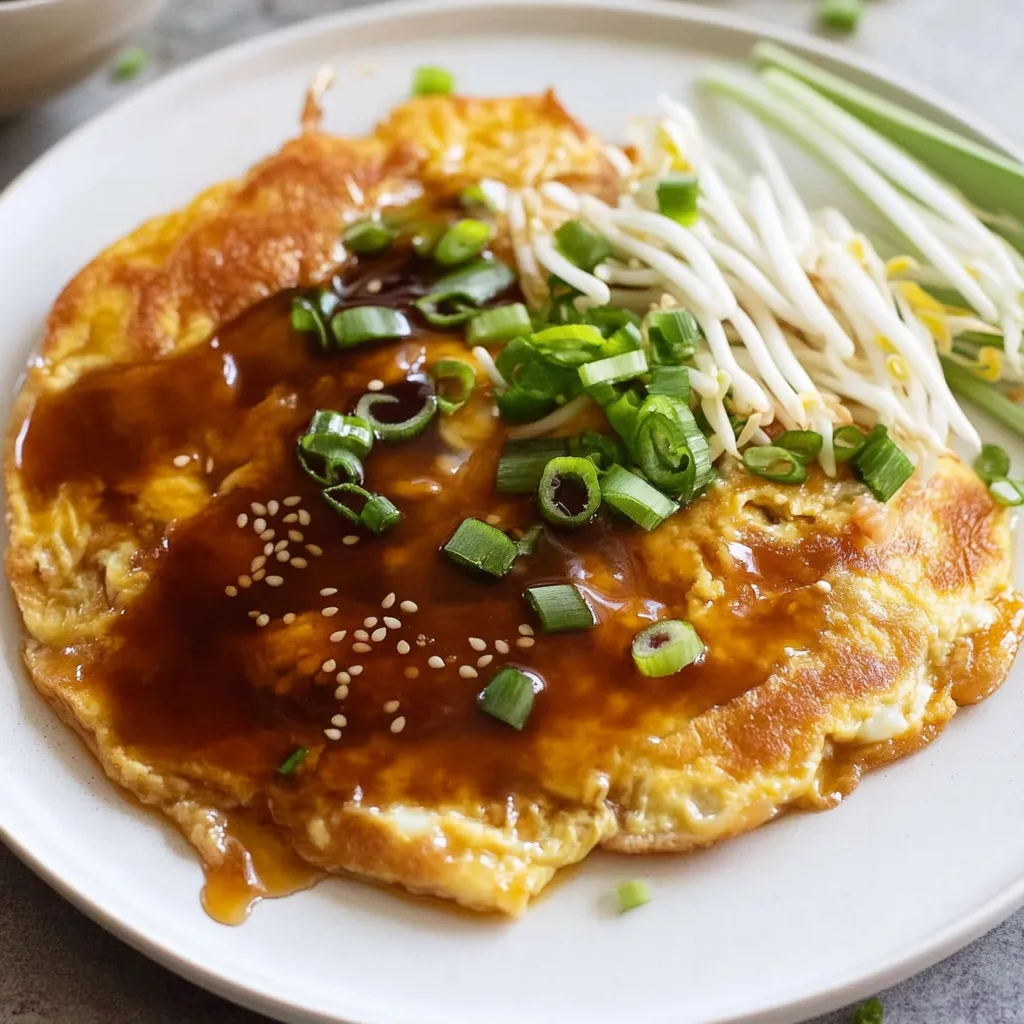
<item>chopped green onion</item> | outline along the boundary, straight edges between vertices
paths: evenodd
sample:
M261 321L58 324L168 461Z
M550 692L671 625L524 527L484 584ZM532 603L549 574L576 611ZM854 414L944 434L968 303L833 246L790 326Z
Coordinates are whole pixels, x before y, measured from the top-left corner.
M477 316L479 306L495 297L514 283L515 275L509 267L500 261L480 259L474 263L439 279L433 286L433 292L417 300L414 304L431 324L445 326L462 323Z
M364 477L362 460L350 449L326 435L306 435L300 440L296 455L304 472L322 488L344 482L362 484Z
M416 228L411 240L411 246L415 254L425 259L429 257L446 229L443 224L433 223L426 223L420 225Z
M350 483L343 483L325 489L321 495L330 507L353 523L361 524L375 534L380 535L395 526L402 518L400 511L383 495L375 494L356 484ZM357 511L349 506L346 501L352 499L363 499L362 507Z
M540 620L544 634L589 629L596 624L595 615L577 587L571 584L554 584L548 585L527 587L525 597Z
M435 365L433 373L437 389L437 405L443 415L450 415L462 408L470 398L476 382L476 373L473 367L461 359L441 359ZM453 382L456 388L454 396L450 394L446 382Z
M348 308L336 314L331 321L331 328L336 341L340 347L345 348L371 341L396 339L408 336L411 332L411 328L406 318L401 312L385 307L363 306Z
M111 77L118 82L127 82L138 76L146 67L151 59L147 50L137 45L133 45L126 48L117 55L111 69Z
M587 272L591 272L595 266L611 256L613 251L611 244L602 236L596 233L577 220L569 220L562 224L553 234L556 249L570 262Z
M535 524L526 530L522 537L516 542L517 546L518 554L528 556L533 554L537 543L545 528L540 524Z
M597 327L606 335L611 335L628 324L640 328L642 322L640 317L633 311L622 307L602 306L588 308L583 314L584 322Z
M491 213L501 213L501 207L488 192L483 183L478 182L462 189L459 195L459 204L468 211L481 210ZM492 190L495 183L491 182Z
M657 200L660 213L684 226L692 225L697 220L699 187L697 176L688 174L676 174L659 179L657 186Z
M605 340L598 327L580 323L572 323L548 327L534 333L529 340L535 350L562 366L577 367L596 358L604 351L606 344Z
M290 318L293 329L300 333L315 333L322 350L327 351L332 348L332 340L328 333L327 326L319 309L310 299L302 296L297 296L292 299L291 314Z
M833 434L833 445L836 462L841 463L851 460L863 446L867 437L861 429L851 424L840 427Z
M535 693L533 680L522 671L512 666L502 666L478 697L478 706L480 710L519 731L523 729L534 705Z
M695 491L695 465L683 432L678 424L663 413L654 412L640 418L634 445L636 460L647 478L661 491L682 496L687 502Z
M542 516L556 526L573 528L586 524L596 515L601 503L601 486L594 463L588 458L573 456L560 456L552 459L547 463L538 486L538 501Z
M500 493L528 493L536 491L546 466L553 458L566 456L568 452L568 441L564 438L536 438L507 442L497 468L496 479L496 490Z
M527 335L531 332L532 326L528 310L522 303L515 303L485 310L476 315L468 322L466 340L469 345L486 345L510 340L516 337Z
M454 90L455 82L454 76L451 72L444 68L433 66L421 66L414 71L412 86L412 92L413 96L445 95L449 94Z
M698 660L704 652L705 648L692 624L683 620L666 620L657 622L638 633L632 643L631 651L634 662L641 674L650 677L661 677L673 674Z
M1010 470L1010 457L1001 446L994 444L984 444L979 455L974 462L974 469L978 476L987 484L1008 477Z
M884 1020L884 1010L883 1005L879 999L875 997L860 1005L854 1014L852 1020L852 1024L883 1024Z
M312 417L305 436L329 435L343 444L360 458L365 458L372 448L373 442L372 430L368 421L358 416L345 415L332 410L322 409L316 411Z
M581 365L578 370L581 382L585 388L600 384L612 384L632 379L645 373L648 369L646 356L643 350L633 350Z
M446 231L437 243L432 253L433 260L443 266L453 266L462 264L480 255L492 237L493 229L485 222L474 219L464 219L459 221Z
M891 439L886 428L877 424L868 436L863 446L851 461L862 480L878 501L887 502L913 474L914 466L906 455Z
M342 241L348 250L359 255L370 255L382 253L388 249L394 240L396 234L377 218L369 218L351 224L342 234Z
M807 477L806 465L802 457L781 447L768 445L748 447L743 454L743 462L746 469L754 474L777 483L796 484L804 482Z
M423 403L420 409L407 419L397 422L390 422L379 417L375 411L375 406L399 405L400 399L394 395L372 391L359 398L356 408L357 415L367 421L378 439L391 441L408 439L420 433L428 424L437 412L439 404L438 398L432 390L422 396Z
M650 380L647 387L648 393L654 395L659 394L675 398L684 403L689 401L690 390L689 371L686 366L675 366L659 365L651 369Z
M818 10L819 20L824 27L832 31L848 33L856 29L864 10L863 0L820 0Z
M617 465L612 467L601 479L601 493L604 501L627 516L647 531L653 530L678 510L678 505L635 474Z
M677 309L668 311L654 311L648 314L646 321L647 334L652 346L653 362L665 365L677 365L692 357L696 350L696 344L702 336L701 330L695 318L686 310Z
M615 437L603 435L593 430L587 430L579 437L573 446L573 454L582 455L591 459L599 471L608 470L612 465L625 463L625 451L622 445Z
M793 453L805 463L813 461L819 454L823 445L823 437L816 432L807 430L786 430L775 441L775 445Z
M453 536L443 547L444 552L459 565L476 569L497 577L506 575L514 563L518 554L518 547L506 534L492 526L474 518L466 518L460 525Z
M277 767L277 773L282 776L290 776L308 755L308 749L301 747L296 747L281 764Z
M992 498L1000 505L1015 507L1024 504L1024 493L1022 493L1022 482L1008 479L993 480L989 485L989 492Z
M646 883L641 880L631 880L620 883L616 889L616 894L620 912L624 913L650 902L651 898L650 891Z

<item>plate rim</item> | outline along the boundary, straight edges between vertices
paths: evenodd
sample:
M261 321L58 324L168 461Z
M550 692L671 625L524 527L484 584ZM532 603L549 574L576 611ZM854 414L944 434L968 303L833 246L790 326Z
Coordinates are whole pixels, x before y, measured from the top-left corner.
M1012 159L1024 164L1024 149L973 112L943 96L941 92L890 69L881 62L805 32L777 27L756 17L681 0L386 0L382 3L358 0L359 7L315 16L222 47L185 64L86 120L35 159L0 191L0 208L17 202L20 191L35 176L60 159L79 137L118 120L123 114L164 91L171 93L192 81L216 73L221 65L314 35L317 31L387 23L405 18L504 9L511 10L606 11L662 18L757 36L853 70L939 113L949 122ZM86 916L148 958L210 992L256 1012L299 1024L344 1024L341 1017L281 999L259 983L241 982L199 962L182 944L154 936L138 925L124 921L100 899L68 882L49 862L45 849L34 848L31 836L20 835L4 819L0 808L0 840L41 879ZM751 1013L719 1018L712 1024L746 1024L793 1021L828 1011L907 979L969 944L1024 905L1024 867L1015 882L1005 885L965 916L927 937L900 957L839 974L800 998L783 997ZM358 1024L410 1024L387 1011L361 1018ZM0 779L0 793L7 787Z

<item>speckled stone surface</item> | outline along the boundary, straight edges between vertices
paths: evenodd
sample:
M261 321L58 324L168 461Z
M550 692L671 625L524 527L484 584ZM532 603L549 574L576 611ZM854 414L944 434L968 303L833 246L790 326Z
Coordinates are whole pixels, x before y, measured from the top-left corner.
M67 904L0 845L0 1024L255 1024L266 1019L237 1008L177 978L120 943ZM1024 0L875 0L852 47L934 87L979 114L1015 141L1024 143L1024 121L1020 114L1024 85ZM159 22L141 42L154 54L154 61L132 85L113 85L103 73L37 110L0 124L0 188L74 126L126 94L180 64L229 43L297 20L348 6L345 0L173 0ZM1024 1024L1024 910L978 942L922 974L882 994L888 1024ZM718 7L743 11L789 27L812 27L815 0L719 0ZM813 1024L837 1024L851 1020L849 1008L818 1019ZM834 926L842 927L842 908L838 909Z

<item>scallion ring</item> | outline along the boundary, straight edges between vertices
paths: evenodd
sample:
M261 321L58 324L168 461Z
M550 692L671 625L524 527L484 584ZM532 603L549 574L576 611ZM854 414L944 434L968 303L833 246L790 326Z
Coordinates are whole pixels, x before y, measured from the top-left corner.
M678 505L637 475L616 464L601 479L601 490L604 501L649 532L678 510Z
M543 633L553 633L591 629L596 623L594 613L577 587L571 584L552 584L528 587L523 594L540 621Z
M399 398L391 394L376 392L367 393L360 398L356 407L357 414L369 423L377 439L392 441L408 439L417 435L427 426L438 410L438 398L432 390L423 395L421 408L412 415L401 421L389 421L381 415L386 407L401 404Z
M530 333L533 328L527 307L521 303L514 303L509 305L500 306L485 310L474 316L467 325L466 340L468 345L489 345L510 340Z
M436 244L431 255L434 261L443 266L454 266L462 264L480 255L493 235L493 228L485 222L471 218L467 218L457 222L449 228Z
M836 462L842 463L851 460L863 446L866 440L866 435L859 427L849 424L840 427L833 432L833 445Z
M578 220L569 220L562 224L554 233L554 240L557 250L570 262L587 272L591 272L597 264L611 256L613 251L611 244L602 236L596 233Z
M437 362L433 371L436 387L437 405L443 415L450 415L462 408L470 398L476 382L476 372L472 366L460 359L442 359Z
M504 533L495 527L473 518L466 518L459 526L452 538L444 545L443 550L448 557L461 566L478 570L496 577L506 576L519 554L518 546Z
M335 511L354 523L361 524L375 534L380 535L395 526L401 519L401 513L393 503L383 495L375 494L356 484L342 483L325 489L322 493L325 502ZM358 508L351 507L350 502L361 503Z
M697 221L699 188L697 176L688 174L675 174L659 179L656 189L659 213L685 226L691 225Z
M632 350L581 365L578 370L581 382L586 389L598 384L611 384L633 379L647 372L647 359L643 350Z
M411 332L411 328L404 314L387 307L363 306L347 308L336 314L331 321L332 332L339 347L346 348L372 341L397 339L408 336Z
M478 706L481 711L519 731L523 729L532 710L535 698L534 681L525 673L513 666L502 666L477 698Z
M671 675L698 660L704 652L705 648L692 624L683 620L665 620L653 624L637 634L632 643L631 651L634 662L641 674L650 677L661 677Z
M538 501L542 516L555 526L572 528L584 525L596 515L601 503L601 486L594 463L588 458L569 456L552 458L546 466L538 486Z
M872 430L863 446L852 459L852 464L869 490L878 501L887 502L913 474L914 466L905 453L892 441L885 426L878 423Z
M796 454L778 446L751 446L743 452L743 462L746 469L753 474L778 483L797 484L804 482L807 477L807 469L804 460Z
M316 304L309 298L302 296L297 296L292 299L291 312L291 325L297 332L307 334L315 334L322 350L329 351L332 347L332 342L325 320Z
M688 310L675 309L652 311L645 320L646 331L652 347L652 362L664 365L677 365L692 357L696 350L696 345L702 336L701 330L692 314Z
M478 315L478 307L495 298L515 283L515 274L507 265L498 260L481 259L465 267L446 275L435 282L431 293L415 301L414 305L430 323L436 326L450 326L468 321Z
M649 481L665 493L682 496L688 501L694 492L695 476L695 465L683 432L677 423L662 413L654 412L640 419L634 447L637 461Z
M809 463L816 459L821 451L823 444L823 438L819 433L807 430L787 430L777 437L774 444L791 452L797 456L805 463Z
M395 238L395 233L377 217L371 217L351 224L343 232L341 238L344 245L349 251L358 255L373 255L382 253L390 247Z
M569 446L566 438L536 438L527 440L511 441L506 443L497 467L495 487L499 493L528 493L536 491L545 468L551 459L567 455Z
M1000 446L995 444L985 443L974 462L973 467L978 476L987 484L1003 479L1009 476L1011 466L1009 454Z

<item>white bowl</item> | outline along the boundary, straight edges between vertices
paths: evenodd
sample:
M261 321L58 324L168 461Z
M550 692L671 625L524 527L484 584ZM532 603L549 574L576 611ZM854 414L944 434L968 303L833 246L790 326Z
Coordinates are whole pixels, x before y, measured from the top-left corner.
M0 0L0 117L22 110L76 83L102 64L126 42L149 24L167 0Z

